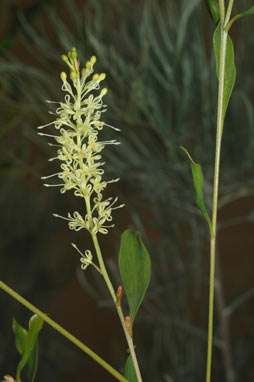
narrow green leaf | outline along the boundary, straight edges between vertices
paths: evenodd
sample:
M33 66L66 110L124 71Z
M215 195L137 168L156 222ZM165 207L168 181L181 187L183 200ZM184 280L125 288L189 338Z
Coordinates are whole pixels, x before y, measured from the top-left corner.
M254 6L251 7L251 8L234 16L228 23L226 26L225 30L228 31L229 31L229 30L234 22L240 18L250 15L253 15L254 13Z
M121 235L121 240L119 256L119 268L123 285L127 298L130 310L131 326L132 328L136 314L139 308L149 284L151 276L151 264L150 257L141 239L141 236L139 232L132 232L131 230L127 230Z
M206 5L209 12L216 26L220 19L220 12L218 2L215 0L206 0Z
M34 382L38 366L38 338L37 340L34 347L29 359L27 364L28 366L28 382Z
M126 362L123 375L126 377L129 382L138 382L138 381L134 367L131 355L129 355Z
M226 48L225 67L224 92L223 101L223 119L225 116L228 105L234 86L236 78L236 69L234 61L234 48L233 43L229 35L227 38ZM221 33L221 27L219 23L214 33L213 43L214 47L215 56L216 62L216 69L217 77L219 80L220 60L220 55Z
M212 238L213 236L213 231L211 221L207 211L205 205L203 197L203 185L204 181L202 169L200 165L198 163L194 162L189 153L183 146L179 147L184 151L188 158L189 159L192 172L193 183L194 189L194 199L196 204L200 210L207 222L210 230L210 234Z
M39 316L35 315L33 315L29 321L29 327L24 345L23 351L21 355L21 359L18 365L16 374L16 378L17 382L20 382L21 380L20 374L24 367L28 362L30 357L33 356L34 348L36 344L37 338L40 331L42 329L43 321Z
M25 329L13 318L12 328L14 333L16 347L20 355L21 353L21 356L24 350L25 341L27 336L27 330Z

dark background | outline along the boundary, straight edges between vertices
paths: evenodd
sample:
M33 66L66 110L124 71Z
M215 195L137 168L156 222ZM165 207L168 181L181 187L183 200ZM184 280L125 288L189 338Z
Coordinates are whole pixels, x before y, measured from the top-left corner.
M116 287L120 283L117 267L117 256L121 231L129 227L140 230L152 257L153 275L147 296L137 318L135 338L144 381L175 382L204 381L206 357L206 337L208 304L209 240L207 227L193 203L192 181L189 166L178 145L184 145L202 166L205 177L204 189L207 206L211 210L213 163L215 140L217 85L212 48L213 24L202 1L100 0L74 1L22 1L0 0L0 204L1 212L0 231L0 278L69 330L115 367L122 371L126 357L126 344L117 318L106 290L97 274L90 267L84 272L79 271L79 259L69 244L74 241L85 249L92 249L89 235L70 231L65 223L51 216L55 212L64 215L82 207L71 193L62 195L55 189L44 188L40 177L54 172L57 164L47 162L53 153L46 140L38 136L36 126L52 121L45 99L62 100L60 73L65 68L60 56L73 46L77 47L81 62L97 55L97 70L107 73L106 85L110 90L105 99L108 105L107 122L120 128L121 147L105 149L106 171L110 176L121 177L121 182L107 189L109 196L117 194L127 207L116 212L114 218L116 228L100 240L105 258ZM254 288L254 225L253 221L254 187L253 161L254 155L254 108L253 54L254 48L253 17L248 17L232 26L231 35L235 43L237 74L235 91L230 102L224 130L220 192L214 353L212 382L254 381ZM40 357L36 381L113 381L112 376L45 324L40 337ZM0 291L0 377L7 373L14 376L19 358L15 348L11 325L13 316L22 326L27 326L31 313ZM234 12L244 10L252 5L252 1L244 0L236 4ZM106 130L103 136L117 138L117 133Z

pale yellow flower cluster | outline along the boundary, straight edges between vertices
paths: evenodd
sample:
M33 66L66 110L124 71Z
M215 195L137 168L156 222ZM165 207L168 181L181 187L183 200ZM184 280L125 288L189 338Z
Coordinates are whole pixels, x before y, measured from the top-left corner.
M77 231L84 228L92 234L102 233L106 234L112 225L108 223L112 221L111 211L124 205L115 206L117 199L109 198L104 201L102 194L108 183L118 182L119 178L108 181L102 179L104 172L103 167L105 163L101 161L101 153L105 146L111 144L116 145L120 143L115 140L105 141L98 141L98 133L105 125L119 131L101 120L102 113L106 111L106 106L102 103L108 89L104 88L98 93L100 84L106 77L105 73L92 75L96 59L93 55L84 68L80 69L80 63L77 57L76 49L72 48L68 55L61 56L63 60L70 68L70 81L68 81L66 72L61 72L62 89L65 93L64 102L60 102L55 112L57 116L56 120L46 125L38 127L40 129L53 124L59 135L39 133L41 135L55 138L56 144L48 144L58 147L56 156L49 161L60 160L60 171L52 175L44 177L41 179L57 178L62 182L44 185L48 187L55 186L60 188L61 194L73 189L75 195L85 199L86 207L86 213L84 217L77 211L65 217L55 214L53 215L69 221L69 228Z

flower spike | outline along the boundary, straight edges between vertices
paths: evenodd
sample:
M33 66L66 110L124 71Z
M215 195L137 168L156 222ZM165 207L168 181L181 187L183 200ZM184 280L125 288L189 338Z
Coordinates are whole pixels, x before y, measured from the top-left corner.
M102 113L106 111L106 106L103 102L103 97L109 92L105 87L100 90L100 84L106 77L105 73L95 73L93 68L97 58L93 55L82 69L77 54L76 48L72 48L67 55L62 55L62 59L67 65L69 69L69 75L63 71L60 75L62 83L61 89L65 92L64 102L46 101L50 103L54 103L58 105L55 111L56 119L48 124L38 127L39 130L53 125L58 133L57 135L39 132L39 135L52 138L57 142L48 144L57 148L57 155L48 161L60 160L60 170L51 175L42 177L42 179L59 179L59 182L45 183L45 187L60 187L61 194L73 189L74 195L84 198L86 206L86 213L83 217L78 211L65 217L55 214L53 215L68 221L70 230L87 229L93 236L98 233L107 234L109 228L115 226L107 223L112 221L111 211L123 207L123 203L115 207L118 198L110 198L103 200L102 193L109 183L117 182L119 178L107 181L103 179L104 172L103 167L104 163L101 159L101 153L106 145L116 145L120 143L114 139L110 140L99 141L99 132L106 126L118 131L120 130L102 121Z

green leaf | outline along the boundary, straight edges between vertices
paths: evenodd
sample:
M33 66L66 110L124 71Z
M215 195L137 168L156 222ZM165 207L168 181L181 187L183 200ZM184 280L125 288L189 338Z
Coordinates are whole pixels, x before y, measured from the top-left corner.
M38 366L38 339L37 339L34 347L29 359L28 360L28 382L34 382Z
M34 376L37 368L37 351L38 353L36 342L37 344L37 338L40 331L42 329L43 321L39 316L33 315L29 321L29 327L23 346L18 345L21 350L22 348L21 359L17 367L16 378L17 382L21 382L21 377L20 375L25 365L29 362L29 371L30 377L29 382L34 380Z
M131 326L132 328L136 314L139 308L149 284L151 276L151 264L150 257L141 239L141 236L139 232L132 232L131 230L127 230L121 235L121 240L119 256L119 268L123 285L127 298L130 310Z
M228 31L229 31L229 30L234 22L240 18L250 15L253 15L254 13L254 6L251 7L251 8L246 11L240 13L236 15L230 20L226 26L225 30Z
M21 353L21 356L24 350L25 341L27 336L27 330L23 328L20 324L18 324L14 317L13 320L12 327L14 334L16 347L20 355Z
M227 36L226 50L225 65L224 91L223 100L223 119L225 116L226 112L231 95L234 87L236 76L236 69L234 61L234 48L233 43L230 37L231 36ZM216 62L216 69L217 77L219 80L220 60L220 55L221 33L221 24L219 23L214 33L213 43L214 47L215 56Z
M12 324L14 334L15 336L15 341L18 352L22 355L25 350L25 346L28 334L27 330L22 327L14 318L13 320L13 326ZM34 347L31 353L27 363L28 367L28 382L34 382L34 380L36 373L38 365L38 341L37 339Z
M125 376L129 382L138 382L138 381L134 367L131 355L129 355L126 362L123 374L124 378Z
M217 24L220 20L220 12L218 2L215 0L206 0L206 5L209 12L215 24L217 25Z
M202 169L200 165L198 163L194 162L189 153L183 146L179 147L184 151L188 158L189 159L192 172L193 183L194 189L194 199L196 204L200 210L207 222L210 230L210 234L212 238L213 236L213 231L211 221L207 211L205 205L203 198L203 185L204 181Z

